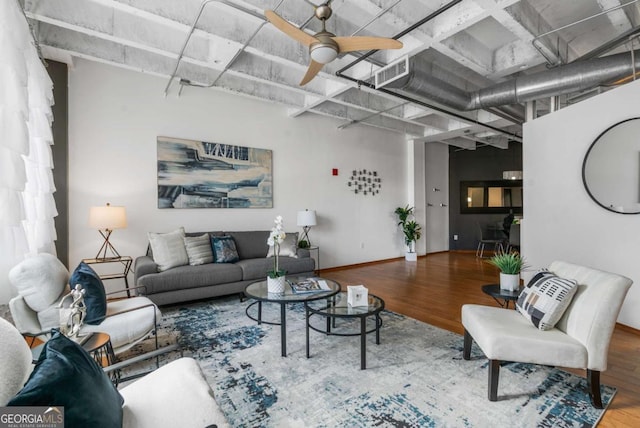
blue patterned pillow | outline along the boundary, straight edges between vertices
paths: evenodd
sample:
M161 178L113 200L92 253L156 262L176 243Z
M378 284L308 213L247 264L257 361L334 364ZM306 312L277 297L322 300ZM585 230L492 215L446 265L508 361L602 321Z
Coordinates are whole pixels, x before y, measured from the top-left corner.
M575 280L561 278L548 271L544 270L537 273L524 288L518 298L516 305L516 309L537 328L541 330L549 330L553 328L560 319L570 304L573 297L577 291L578 285Z
M74 289L77 284L80 284L85 291L84 297L84 301L86 308L86 317L83 323L97 325L105 319L107 306L105 289L102 281L99 276L90 266L83 262L81 262L74 271L70 277L69 284L72 290Z
M230 236L213 236L212 239L212 245L214 256L214 263L233 263L239 261L239 258L234 239Z

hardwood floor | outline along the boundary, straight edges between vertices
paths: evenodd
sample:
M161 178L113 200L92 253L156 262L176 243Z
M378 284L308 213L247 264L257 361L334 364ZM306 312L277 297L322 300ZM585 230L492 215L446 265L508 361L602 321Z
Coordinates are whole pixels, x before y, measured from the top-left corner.
M476 258L472 253L447 252L434 254L419 258L417 263L408 263L401 259L353 267L323 270L322 276L339 281L342 286L364 284L371 293L384 299L387 309L460 334L463 332L460 316L462 304L469 303L497 305L491 297L481 292L480 285L497 282L498 270L484 261ZM640 427L640 332L618 324L614 332L609 353L608 368L601 376L601 383L616 387L618 391L598 427ZM569 370L584 377L584 371Z

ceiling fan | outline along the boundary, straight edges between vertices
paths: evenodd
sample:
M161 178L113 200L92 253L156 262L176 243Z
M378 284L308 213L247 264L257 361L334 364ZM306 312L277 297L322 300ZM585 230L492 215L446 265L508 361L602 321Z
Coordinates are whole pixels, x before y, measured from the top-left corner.
M322 30L313 36L294 26L271 10L265 10L265 16L274 26L287 35L308 47L311 59L308 69L300 84L302 87L315 77L324 65L332 61L341 53L361 50L388 49L397 49L402 48L403 44L395 39L378 37L357 36L345 37L338 37L326 30L325 26L326 22L332 15L332 10L328 2L316 7L314 14L322 23Z

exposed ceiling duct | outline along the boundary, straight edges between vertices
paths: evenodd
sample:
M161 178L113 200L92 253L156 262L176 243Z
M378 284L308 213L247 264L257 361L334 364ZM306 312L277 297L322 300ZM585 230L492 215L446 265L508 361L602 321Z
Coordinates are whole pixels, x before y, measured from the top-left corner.
M459 110L465 111L512 105L543 98L585 90L613 82L632 75L640 68L640 49L631 53L624 53L573 63L530 75L525 75L476 91L466 91L432 76L428 69L424 69L414 63L408 75L384 85L388 88L394 88L413 95L429 99Z

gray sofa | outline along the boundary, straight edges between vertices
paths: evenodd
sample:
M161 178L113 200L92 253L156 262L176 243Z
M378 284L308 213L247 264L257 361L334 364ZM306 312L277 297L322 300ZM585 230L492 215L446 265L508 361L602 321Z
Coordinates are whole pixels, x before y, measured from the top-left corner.
M150 248L147 251L147 255L136 258L134 267L135 273L135 285L145 287L137 290L139 293L145 295L158 305L164 305L243 292L246 286L252 282L265 279L268 271L273 268L273 258L267 258L268 248L267 241L270 231L249 231L227 232L206 232L213 236L229 235L234 238L240 261L233 263L211 263L193 266L189 265L172 268L159 273ZM306 249L297 249L297 258L279 255L279 268L287 271L287 275L313 276L315 268L315 261ZM204 232L185 234L189 236L203 235Z

